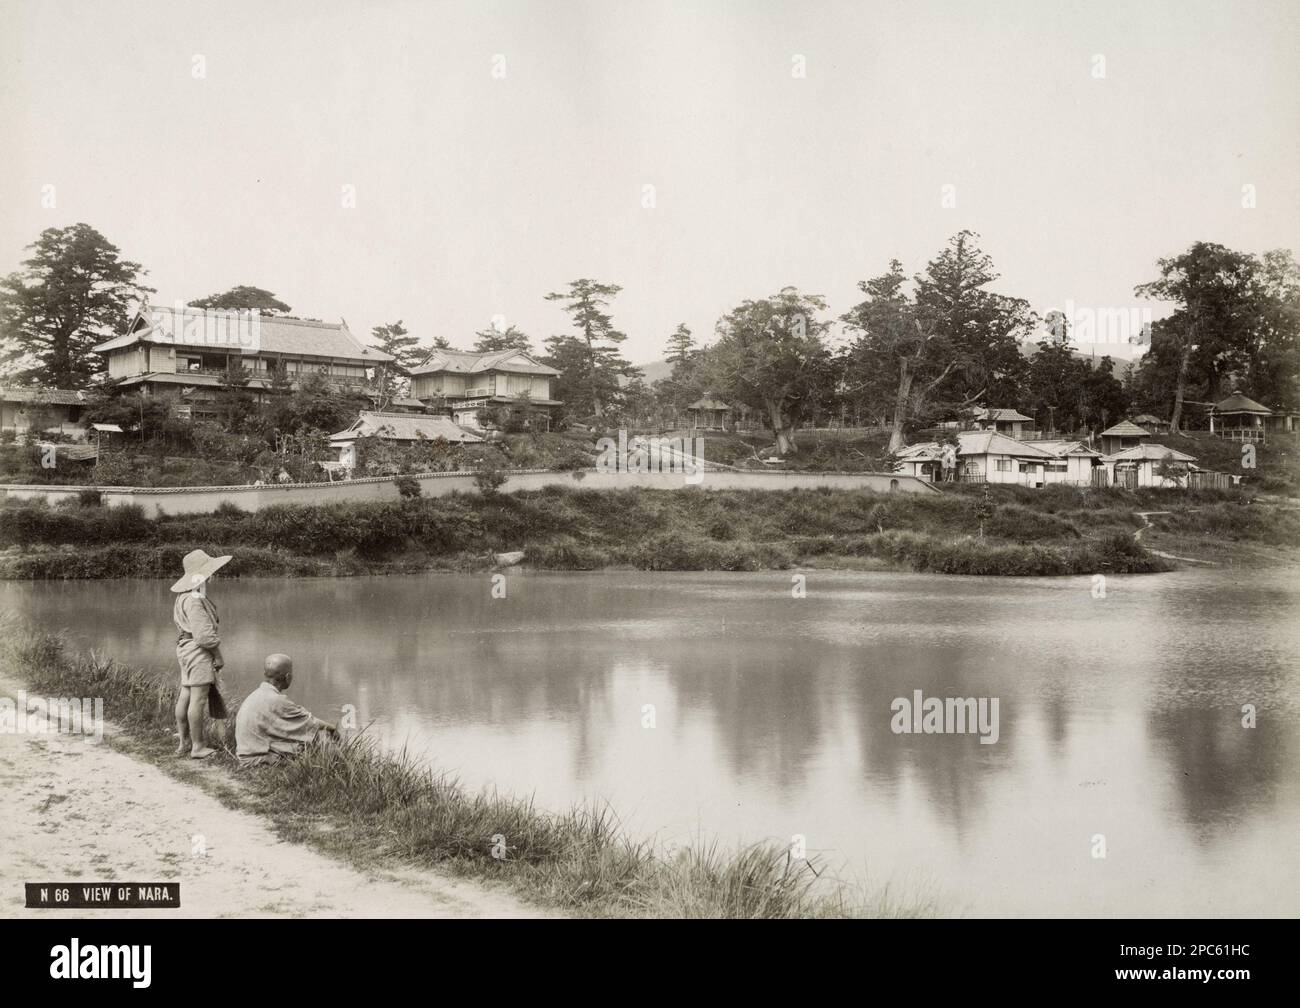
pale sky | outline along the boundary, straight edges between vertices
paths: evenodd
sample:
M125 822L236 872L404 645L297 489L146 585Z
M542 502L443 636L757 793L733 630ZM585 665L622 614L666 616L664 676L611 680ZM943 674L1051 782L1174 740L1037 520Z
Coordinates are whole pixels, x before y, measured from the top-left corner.
M1155 278L1155 260L1204 239L1248 251L1300 246L1300 3L1189 0L797 3L406 3L389 0L60 2L0 0L0 272L14 269L42 228L87 221L147 269L159 303L196 298L245 283L272 289L300 315L346 320L357 335L400 317L425 342L440 334L462 348L498 313L540 342L566 319L543 295L582 275L623 285L613 311L636 364L659 358L667 335L683 320L707 341L721 313L789 285L827 297L836 316L860 300L855 284L898 258L914 273L961 227L977 230L1003 276L996 289L1026 298L1035 309L1134 307L1133 285ZM343 186L355 186L356 207L343 207ZM955 186L956 207L942 206L945 185ZM1254 186L1256 207L1242 207L1245 185Z

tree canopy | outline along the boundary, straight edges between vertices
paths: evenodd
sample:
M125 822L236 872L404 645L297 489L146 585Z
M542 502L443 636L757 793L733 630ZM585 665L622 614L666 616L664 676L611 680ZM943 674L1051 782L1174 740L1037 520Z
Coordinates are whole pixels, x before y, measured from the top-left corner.
M824 337L830 323L818 317L827 304L821 296L801 294L796 288L787 287L771 297L743 302L717 323L717 340L710 350L710 366L722 394L759 411L776 436L778 452L784 455L797 451L792 434L834 394L835 380L831 354Z
M262 314L271 316L289 314L291 310L289 305L279 299L269 291L255 286L237 286L223 293L215 294L189 302L190 307L215 310L257 311Z
M66 389L81 389L104 370L103 359L92 347L124 332L134 306L154 289L143 285L144 269L137 263L120 258L120 250L89 224L79 223L68 227L46 229L28 249L31 253L18 270L0 280L0 337L4 345L0 363L10 381Z

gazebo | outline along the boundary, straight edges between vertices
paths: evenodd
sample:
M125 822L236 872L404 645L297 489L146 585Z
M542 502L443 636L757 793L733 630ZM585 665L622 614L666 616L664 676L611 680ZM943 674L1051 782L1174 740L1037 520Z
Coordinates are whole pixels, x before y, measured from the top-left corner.
M731 417L731 406L720 400L706 396L685 407L690 420L690 427L697 429L705 429L716 430L725 429Z
M1273 416L1273 411L1236 390L1231 395L1215 404L1209 416L1211 433L1227 440L1264 443L1268 419Z

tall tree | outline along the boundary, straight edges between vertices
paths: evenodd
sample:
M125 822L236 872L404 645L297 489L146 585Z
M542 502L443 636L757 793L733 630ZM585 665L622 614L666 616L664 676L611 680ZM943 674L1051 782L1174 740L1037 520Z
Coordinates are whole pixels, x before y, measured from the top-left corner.
M1181 431L1184 402L1191 382L1207 402L1219 399L1225 374L1247 370L1254 333L1258 331L1262 306L1258 282L1259 261L1251 254L1239 253L1216 243L1196 242L1184 254L1158 260L1160 278L1135 288L1136 294L1176 304L1173 314L1152 327L1153 365L1161 361L1173 366L1173 402L1170 423L1171 434Z
M889 417L891 429L888 451L895 452L905 444L906 434L947 407L936 407L932 397L963 361L934 317L926 317L922 309L904 290L907 280L899 260L892 260L888 272L857 285L867 298L841 318L850 331L858 334L843 360L846 389L849 397L882 407Z
M1260 319L1252 344L1248 373L1245 377L1253 398L1276 409L1295 409L1300 406L1300 269L1291 250L1279 249L1264 252L1257 282L1262 301Z
M189 302L190 307L214 310L257 311L261 314L270 316L288 314L291 310L289 305L280 300L271 292L258 287L248 286L237 286L223 293L213 294L203 298Z
M687 405L711 391L708 385L711 379L707 365L707 352L697 346L690 329L682 322L668 338L665 353L666 361L671 364L670 374L654 383L652 390L644 397L644 413L658 414L661 419L676 419Z
M426 356L418 344L418 338L409 334L402 321L372 327L372 333L378 350L394 358L391 362L380 363L375 369L374 383L379 401L377 405L381 410L390 403L393 397L405 392L404 376Z
M1114 374L1115 362L1110 356L1103 356L1089 371L1084 381L1081 395L1083 406L1082 425L1098 433L1120 419L1130 407L1131 403L1128 389Z
M398 320L394 323L372 327L372 333L378 350L393 357L399 370L408 370L418 364L428 354L419 347L418 338L409 334L402 321Z
M758 409L773 431L780 455L792 454L797 451L793 436L805 419L815 415L833 389L835 381L831 354L823 337L830 325L816 315L827 308L820 296L802 294L790 286L771 297L746 301L717 322L718 341L709 350L711 372L717 377L720 392L732 400Z
M991 292L986 287L998 279L990 257L978 248L978 234L965 229L951 238L946 248L928 264L925 273L916 278L916 301L918 313L957 362L940 389L951 400L960 401L984 396L990 406L1012 406L1018 399L1027 363L1020 349L1021 338L1032 332L1037 319L1025 301Z
M691 331L685 323L680 323L675 330L668 338L666 350L666 361L673 365L674 371L687 365L696 350L696 344Z
M631 378L636 371L618 352L618 347L627 336L616 328L607 309L610 302L621 290L620 286L583 278L569 282L568 290L546 294L546 300L565 302L564 309L572 317L577 336L552 335L546 342L552 361L564 360L572 373L566 371L559 385L569 387L568 395L577 397L575 407L599 420L603 418L607 405L619 398L620 379ZM551 365L564 370L557 362Z
M512 324L504 329L493 326L475 333L476 339L473 348L476 353L493 353L511 350L532 353L531 343L528 336Z
M154 290L141 282L145 272L140 264L121 259L119 250L91 225L80 223L68 227L46 229L28 249L32 252L17 271L0 280L0 363L11 380L68 389L81 388L105 368L101 356L93 352L93 346L125 331L133 304Z

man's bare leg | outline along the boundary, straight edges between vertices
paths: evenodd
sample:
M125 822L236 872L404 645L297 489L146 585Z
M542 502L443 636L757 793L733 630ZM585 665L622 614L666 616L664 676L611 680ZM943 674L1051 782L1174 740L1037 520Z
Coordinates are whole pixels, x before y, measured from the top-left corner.
M187 755L191 750L191 737L188 717L190 688L181 685L174 711L178 734L178 744L176 752L177 756Z
M188 722L192 747L190 753L191 758L201 759L213 755L215 750L203 744L203 718L207 703L209 684L203 684L189 687Z

